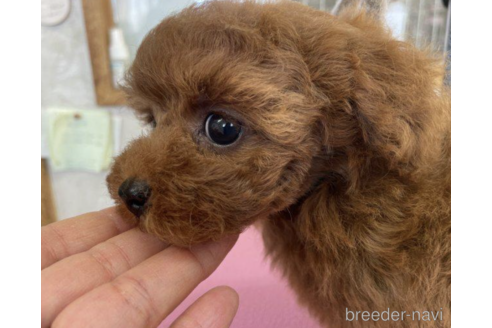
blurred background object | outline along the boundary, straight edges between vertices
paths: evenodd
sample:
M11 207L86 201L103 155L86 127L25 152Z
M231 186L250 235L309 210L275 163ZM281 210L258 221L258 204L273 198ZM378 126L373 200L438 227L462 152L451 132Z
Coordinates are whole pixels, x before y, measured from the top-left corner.
M57 219L56 214L56 210L54 206L53 197L51 186L50 176L48 172L47 161L42 158L41 161L41 225L43 226L56 221Z
M395 36L402 40L411 41L419 47L430 46L431 49L437 51L444 51L447 16L447 8L442 0L338 0L294 0L321 10L335 10L337 13L345 7L361 2L363 6L369 7L374 6L381 7L386 13L385 17L388 25L392 30Z
M54 26L60 24L67 19L70 12L71 4L71 0L41 0L41 21L42 25L47 26Z

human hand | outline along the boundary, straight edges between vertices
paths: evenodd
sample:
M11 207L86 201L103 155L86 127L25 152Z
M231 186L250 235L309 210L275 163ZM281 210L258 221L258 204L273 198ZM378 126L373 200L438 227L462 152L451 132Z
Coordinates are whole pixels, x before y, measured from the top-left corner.
M237 240L237 236L228 237L218 242L209 242L186 249L168 245L154 237L141 231L123 220L116 212L113 207L102 211L90 213L48 225L42 228L41 237L41 282L42 286L41 301L41 327L155 327L179 305L194 288L217 268ZM221 328L230 326L238 307L238 295L232 288L223 286L215 288L206 293L193 304L172 324L172 328L198 327L207 328Z

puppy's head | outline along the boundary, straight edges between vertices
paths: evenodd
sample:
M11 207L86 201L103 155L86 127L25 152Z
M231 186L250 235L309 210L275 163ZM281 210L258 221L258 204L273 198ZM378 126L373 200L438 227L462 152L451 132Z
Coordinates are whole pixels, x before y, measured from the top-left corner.
M123 211L134 215L143 229L177 245L187 245L239 232L258 218L283 210L300 201L328 177L338 177L348 172L347 159L352 158L347 149L355 149L365 141L359 115L349 108L359 101L351 99L355 79L353 73L358 61L350 47L350 36L355 31L331 16L294 3L261 5L252 3L212 2L204 5L190 8L165 20L149 33L141 45L128 75L128 92L130 104L152 128L151 132L132 142L116 160L107 180L110 192Z

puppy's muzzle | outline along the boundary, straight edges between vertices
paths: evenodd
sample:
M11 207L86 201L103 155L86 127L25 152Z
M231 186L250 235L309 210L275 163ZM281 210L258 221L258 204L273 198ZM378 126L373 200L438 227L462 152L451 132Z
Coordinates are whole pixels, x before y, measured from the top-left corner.
M149 197L150 199L151 189L145 181L134 178L129 178L122 183L118 191L118 195L124 202L129 211L132 212L135 216L140 217L144 213Z

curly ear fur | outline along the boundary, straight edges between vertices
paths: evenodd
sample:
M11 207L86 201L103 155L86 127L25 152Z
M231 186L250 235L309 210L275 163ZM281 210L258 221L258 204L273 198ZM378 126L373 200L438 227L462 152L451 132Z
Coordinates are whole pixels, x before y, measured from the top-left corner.
M317 30L320 34L308 47L305 57L311 72L312 80L317 89L326 99L326 115L323 125L326 136L326 145L333 153L345 155L344 168L339 168L354 190L366 172L370 180L374 178L375 169L384 172L396 170L400 176L417 179L441 158L441 150L449 135L450 107L448 90L442 89L442 79L444 71L441 60L424 51L418 50L411 44L395 40L381 23L363 11L356 12L349 10L341 13L340 18L345 24L333 25L326 29L321 28Z
M364 327L448 327L450 323L450 141L450 92L441 86L443 71L442 63L426 51L422 51L407 43L395 40L379 21L366 12L349 10L342 13L338 19L312 14L308 28L302 24L303 56L310 73L313 86L312 95L318 97L323 115L319 123L323 147L314 170L325 174L322 182L300 202L264 222L265 243L276 264L280 265L303 302L325 323L345 327L358 327L361 322L346 322L345 311L380 311L390 308L397 311L443 311L443 321L364 322Z

